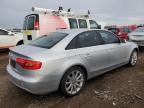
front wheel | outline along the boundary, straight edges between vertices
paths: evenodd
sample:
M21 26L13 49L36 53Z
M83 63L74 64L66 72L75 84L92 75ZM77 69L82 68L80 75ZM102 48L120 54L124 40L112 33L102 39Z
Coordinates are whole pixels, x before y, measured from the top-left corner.
M67 96L71 96L70 97L78 94L82 89L85 83L86 78L84 73L83 69L82 69L79 67L73 67L70 69L65 73L61 82L60 88L63 94Z
M133 66L132 67L136 65L138 58L138 52L135 50L134 50L131 55L129 62L129 66Z

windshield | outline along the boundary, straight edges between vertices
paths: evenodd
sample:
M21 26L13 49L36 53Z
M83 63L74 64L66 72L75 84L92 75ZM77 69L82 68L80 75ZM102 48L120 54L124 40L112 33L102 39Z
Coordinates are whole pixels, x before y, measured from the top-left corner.
M134 32L144 32L144 28L136 28L138 29L134 30Z
M60 41L65 38L68 34L64 33L55 32L53 33L52 33L48 35L43 36L37 39L32 41L30 44L30 45L44 48L48 48L48 49L52 47L58 43Z

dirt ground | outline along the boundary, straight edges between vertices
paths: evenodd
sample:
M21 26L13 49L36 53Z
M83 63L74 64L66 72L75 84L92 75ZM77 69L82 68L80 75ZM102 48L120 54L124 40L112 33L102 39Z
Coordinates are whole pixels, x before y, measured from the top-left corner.
M9 81L6 69L6 65L8 64L8 52L0 52L0 108L144 108L144 51L140 53L138 62L136 66L131 68L126 66L124 66L113 71L111 71L107 73L97 77L87 82L86 85L81 93L77 96L71 98L67 98L62 95L58 92L43 96L39 96L33 95L27 92L16 87Z

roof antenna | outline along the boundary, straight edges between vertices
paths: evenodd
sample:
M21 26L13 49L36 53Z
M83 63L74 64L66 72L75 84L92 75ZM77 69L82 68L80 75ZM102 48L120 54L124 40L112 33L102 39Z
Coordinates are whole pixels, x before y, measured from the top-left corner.
M90 15L90 11L88 9L88 15Z
M60 11L60 13L63 9L62 5L61 7L60 5L58 11Z
M70 7L67 11L67 12L71 12L71 8Z

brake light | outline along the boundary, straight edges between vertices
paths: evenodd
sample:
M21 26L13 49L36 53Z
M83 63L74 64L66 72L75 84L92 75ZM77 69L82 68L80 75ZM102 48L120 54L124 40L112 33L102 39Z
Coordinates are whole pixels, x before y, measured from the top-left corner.
M30 60L25 59L21 58L17 58L16 61L16 63L20 65L23 69L34 70L40 69L42 65L42 62Z
M39 21L37 20L35 20L35 26L34 24L35 30L39 30Z

